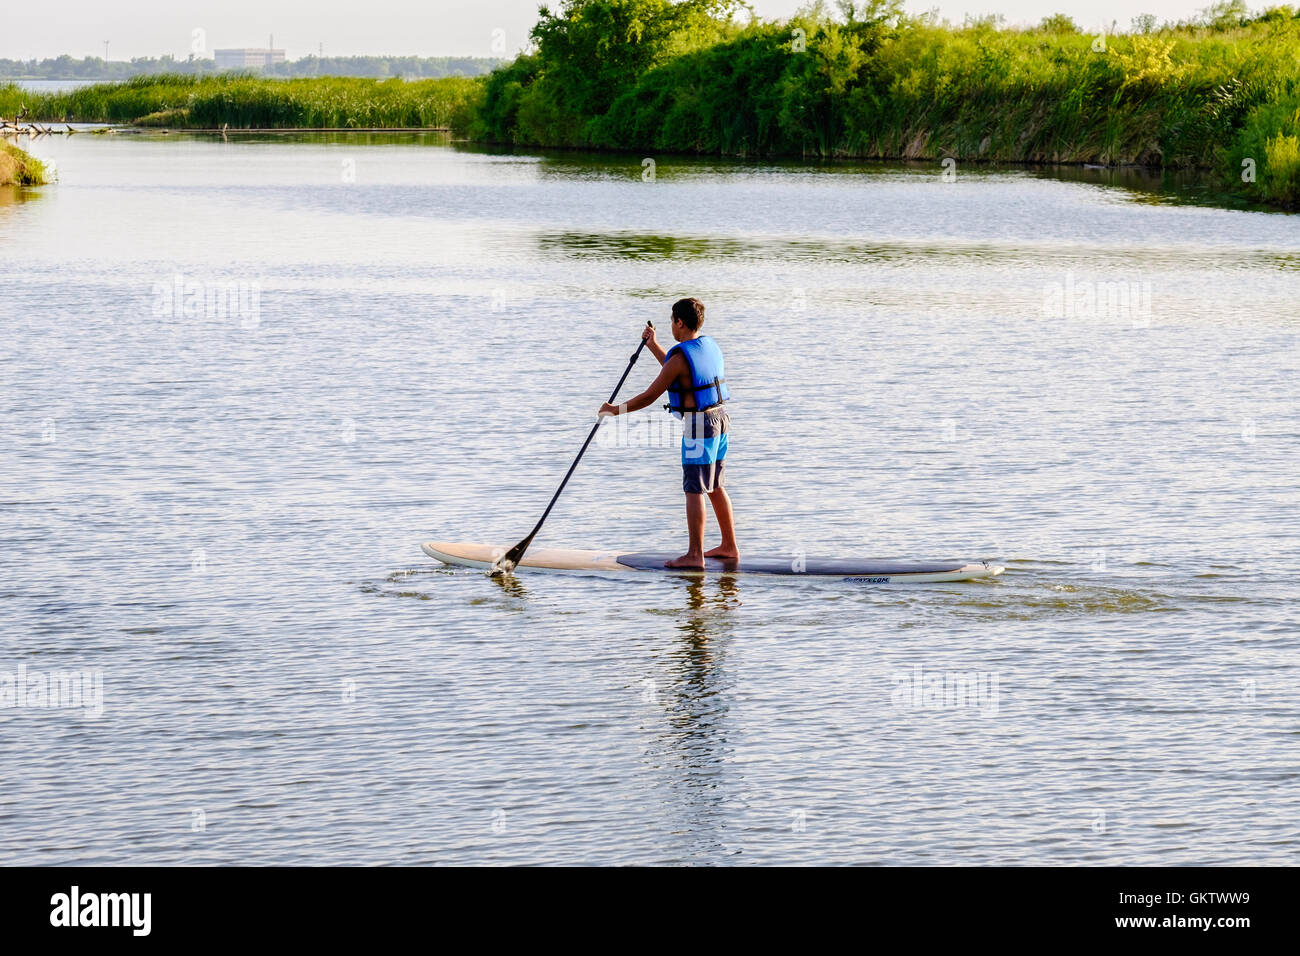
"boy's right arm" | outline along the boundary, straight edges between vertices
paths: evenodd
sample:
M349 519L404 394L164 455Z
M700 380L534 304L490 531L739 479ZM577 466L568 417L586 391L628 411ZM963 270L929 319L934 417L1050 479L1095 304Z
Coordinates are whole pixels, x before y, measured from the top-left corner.
M669 361L664 364L659 374L649 387L638 395L619 405L604 402L597 415L616 415L636 411L649 406L666 391L673 381L686 374L689 368L680 351Z

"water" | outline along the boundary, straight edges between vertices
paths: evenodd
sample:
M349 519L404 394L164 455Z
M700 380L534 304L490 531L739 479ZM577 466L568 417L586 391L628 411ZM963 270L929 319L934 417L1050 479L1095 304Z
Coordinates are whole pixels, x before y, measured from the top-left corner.
M493 155L422 137L212 139L87 136L38 142L61 184L0 203L4 324L0 533L5 547L0 672L102 671L103 716L37 706L0 708L0 853L8 863L1294 863L1300 848L1296 374L1300 365L1300 218L1184 203L1178 195L1019 171L962 171L947 184L934 168L754 166L659 159L650 182L640 157ZM734 393L730 481L744 548L790 553L1002 559L1009 570L995 582L886 588L745 579L529 574L507 582L439 568L417 546L437 537L512 543L529 530L635 345L639 328L684 293L704 299ZM632 431L592 447L537 544L668 549L684 545L677 454L660 412L641 412ZM964 675L982 696L945 699L931 685ZM654 362L641 361L625 395L649 382Z
M100 79L8 79L0 78L0 84L12 83L35 93L65 93L86 86L112 81Z

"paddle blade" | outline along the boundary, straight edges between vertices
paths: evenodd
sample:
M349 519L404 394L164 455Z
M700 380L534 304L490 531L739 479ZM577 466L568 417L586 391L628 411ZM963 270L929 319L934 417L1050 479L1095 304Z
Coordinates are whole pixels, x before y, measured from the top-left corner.
M489 572L490 577L511 573L518 564L532 541L534 535L530 535L512 548L496 561Z

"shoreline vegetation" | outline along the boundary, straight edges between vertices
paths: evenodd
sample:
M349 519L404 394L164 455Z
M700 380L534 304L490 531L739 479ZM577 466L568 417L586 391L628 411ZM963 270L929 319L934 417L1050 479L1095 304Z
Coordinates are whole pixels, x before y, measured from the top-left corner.
M43 162L9 142L0 139L0 187L9 186L38 186L48 184L51 178L49 171Z
M899 0L815 4L785 21L737 23L737 5L726 0L568 0L555 12L543 8L532 34L537 50L492 73L467 133L471 140L517 144L742 156L1061 164L1213 169L1231 191L1252 200L1293 208L1300 202L1300 13L1287 6L1250 14L1243 0L1222 0L1187 22L1157 26L1152 15L1135 16L1128 33L1084 31L1065 15L1052 15L1033 27L1006 28L999 18L968 19L961 27L903 13Z
M564 0L559 8L541 7L530 50L485 76L406 81L332 77L280 79L242 74L149 76L44 95L0 84L0 117L26 105L37 120L121 123L170 128L447 127L471 141L499 145L735 157L946 161L1214 170L1228 190L1250 200L1293 209L1300 205L1300 10L1282 6L1250 14L1243 0L1221 0L1190 21L1158 25L1150 14L1135 17L1128 32L1086 31L1059 13L1032 27L1008 28L996 17L969 19L961 26L903 13L900 0L817 2L785 21L758 21L734 0Z

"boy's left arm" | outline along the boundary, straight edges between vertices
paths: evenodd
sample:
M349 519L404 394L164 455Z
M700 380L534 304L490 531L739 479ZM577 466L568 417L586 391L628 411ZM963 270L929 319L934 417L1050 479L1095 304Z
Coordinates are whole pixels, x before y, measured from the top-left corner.
M646 390L621 405L615 405L608 402L601 405L598 416L612 415L639 410L652 404L665 392L669 385L685 371L684 365L685 360L679 352L663 365L659 374Z

